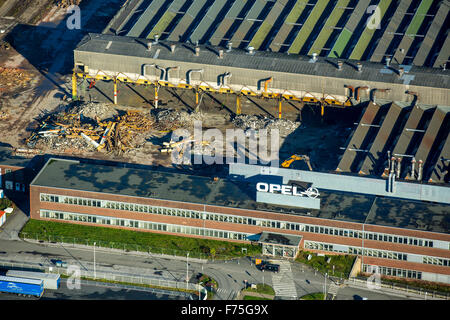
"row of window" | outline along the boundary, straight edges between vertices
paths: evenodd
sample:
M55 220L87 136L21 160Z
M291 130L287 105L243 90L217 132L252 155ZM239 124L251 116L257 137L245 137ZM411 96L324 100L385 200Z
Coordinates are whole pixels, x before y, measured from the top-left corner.
M407 255L402 253L387 251L383 250L369 249L364 249L364 252L361 248L349 247L347 252L351 254L382 258L397 260L402 260L407 261ZM325 251L340 252L345 252L334 246L331 244L317 242L311 241L305 241L304 245L305 249L321 250Z
M192 210L160 207L121 202L74 197L52 195L48 194L40 194L41 201L80 205L119 210L157 214L197 219L203 219L223 222L252 225L279 229L299 231L363 239L363 235L362 231L304 224L264 219L222 214L201 212ZM364 239L411 245L418 246L433 247L433 241L410 237L396 236L388 234L369 232L364 232Z
M110 217L75 213L60 212L45 210L40 210L40 217L43 218L91 223L102 225L118 226L152 230L164 231L173 233L188 234L225 239L240 240L247 240L247 234L236 232L231 232L227 231L201 228L186 226L175 225L135 220Z
M363 267L363 272L368 273L378 273L382 275L399 277L415 279L422 279L422 272L418 271L410 270L395 268L379 266L368 265L364 264Z
M430 264L442 266L450 266L450 261L449 259L445 259L432 257L424 257L423 259L423 263L428 264Z
M406 261L407 259L407 255L403 253L399 253L390 251L379 250L373 249L364 249L364 253L363 255L363 250L361 248L353 247L349 247L349 248L348 252L352 254L361 255L372 257L384 258L386 259L401 260Z

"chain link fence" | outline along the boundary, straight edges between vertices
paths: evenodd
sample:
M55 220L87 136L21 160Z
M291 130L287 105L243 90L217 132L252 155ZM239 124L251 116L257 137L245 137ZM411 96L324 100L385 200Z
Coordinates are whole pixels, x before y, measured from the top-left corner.
M381 280L381 284L380 284L382 288L386 288L394 290L403 291L406 293L415 294L422 296L426 299L427 297L432 298L438 298L448 300L450 299L450 293L441 292L430 290L409 286L405 284L399 283L394 283L388 282ZM349 282L358 283L362 283L367 284L367 278L361 277L354 277L349 279Z

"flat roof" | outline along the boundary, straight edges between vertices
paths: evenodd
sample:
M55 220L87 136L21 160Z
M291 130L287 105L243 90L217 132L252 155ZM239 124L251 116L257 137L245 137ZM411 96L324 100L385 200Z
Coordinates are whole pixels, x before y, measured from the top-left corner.
M176 173L164 172L151 169L140 169L103 165L51 158L34 179L31 185L111 194L201 204L305 216L346 222L363 223L441 233L450 233L450 205L400 199L387 198L370 195L320 189L321 209L317 210L266 204L256 202L256 189L254 183L220 179L216 181L212 178Z
M11 282L16 282L28 284L41 285L43 281L41 280L31 279L18 277L0 276L0 281Z
M49 273L39 272L24 271L18 270L8 270L6 274L6 276L17 277L21 277L31 279L37 279L44 280L42 279L58 280L61 276L58 274Z
M319 76L331 78L348 79L400 84L404 84L404 80L391 70L386 68L383 64L367 61L360 61L363 67L361 72L356 72L356 61L343 59L318 57L317 62L311 64L311 58L307 56L266 51L255 51L251 55L245 50L236 48L229 52L224 52L223 59L218 59L218 52L220 48L207 45L199 45L200 49L199 57L194 55L194 46L186 43L163 41L153 45L149 53L146 44L152 40L123 36L89 33L78 44L75 51L150 58L157 54L159 60L178 61L208 65L223 66L255 70L265 70L277 72L302 74ZM436 68L432 68L404 65L405 74L414 75L410 80L409 85L442 88L448 89L450 85L450 73ZM338 60L343 61L344 65L340 71L336 66ZM174 54L170 50L170 44L177 44ZM391 63L393 67L398 66Z

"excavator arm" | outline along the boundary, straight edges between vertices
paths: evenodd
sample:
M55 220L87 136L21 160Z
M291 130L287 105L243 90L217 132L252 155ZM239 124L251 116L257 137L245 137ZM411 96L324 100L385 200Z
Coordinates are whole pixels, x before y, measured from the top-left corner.
M285 168L289 168L294 161L303 160L305 161L310 171L313 171L312 167L310 163L310 159L308 156L304 155L293 155L285 161L280 165Z

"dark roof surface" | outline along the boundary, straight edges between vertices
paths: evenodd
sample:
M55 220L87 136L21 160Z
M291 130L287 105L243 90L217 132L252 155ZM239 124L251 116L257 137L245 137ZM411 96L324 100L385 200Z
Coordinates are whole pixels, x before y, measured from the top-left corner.
M234 49L230 52L224 51L224 59L218 59L218 52L219 48L200 44L201 51L198 57L194 55L194 45L176 42L160 41L158 45L153 45L149 53L146 45L150 40L130 37L91 33L81 40L75 51L79 51L151 58L155 56L156 50L160 50L157 58L163 60L178 61L251 69L268 70L277 72L305 74L337 78L403 84L415 85L449 89L450 85L450 74L448 70L444 71L439 69L414 66L404 66L405 74L404 78L399 78L397 73L387 68L383 64L364 61L359 63L363 65L362 72L356 72L356 61L350 60L318 57L317 63L310 63L310 56L289 55L284 53L255 51L252 55L241 49ZM339 59L345 63L339 72L336 66ZM171 43L177 44L174 54L169 51ZM108 42L113 41L107 50ZM398 65L391 64L395 69Z
M259 242L264 243L292 246L298 246L302 238L301 236L289 235L276 233L262 232Z
M11 148L7 147L0 146L0 165L16 167L26 167L32 159L18 157L13 155L12 152L13 151Z
M254 184L221 179L215 181L211 178L145 169L126 168L115 166L81 163L66 160L50 159L33 181L31 185L104 193L147 198L203 204L227 207L307 216L348 222L363 223L443 233L450 233L450 206L416 201L387 198L352 193L324 190L320 189L321 209L317 210L265 204L256 202L256 193Z

